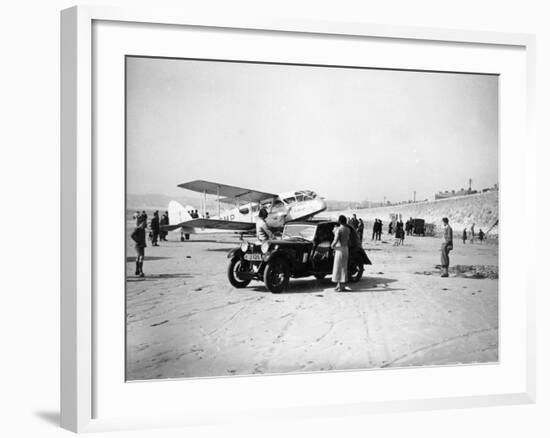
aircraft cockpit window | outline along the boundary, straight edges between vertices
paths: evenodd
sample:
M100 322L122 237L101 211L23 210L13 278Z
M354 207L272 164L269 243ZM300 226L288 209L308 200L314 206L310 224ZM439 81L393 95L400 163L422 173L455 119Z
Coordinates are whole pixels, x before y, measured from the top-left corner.
M290 198L285 198L284 201L286 204L291 204L296 202L296 198L294 197L288 197Z
M317 196L315 192L309 190L305 190L304 192L303 190L304 198L307 200L311 200L316 198Z
M271 213L283 211L287 210L286 209L285 204L279 199L278 199L273 202L270 212Z
M304 201L305 199L304 195L301 193L297 193L296 196L297 201L300 202Z

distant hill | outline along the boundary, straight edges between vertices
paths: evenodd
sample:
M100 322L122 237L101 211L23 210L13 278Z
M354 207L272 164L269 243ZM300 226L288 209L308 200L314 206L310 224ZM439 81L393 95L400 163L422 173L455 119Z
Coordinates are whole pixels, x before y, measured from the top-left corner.
M456 235L465 228L469 228L473 223L477 232L480 227L486 232L495 222L499 216L499 191L439 200L373 208L357 209L351 209L347 208L340 211L329 212L325 213L326 216L335 217L340 213L350 217L354 212L367 223L367 228L370 229L375 218L383 220L385 231L390 218L390 214L401 214L404 222L411 217L424 219L429 223L434 223L437 231L441 226L442 217L448 217ZM498 226L492 229L491 234L498 234Z

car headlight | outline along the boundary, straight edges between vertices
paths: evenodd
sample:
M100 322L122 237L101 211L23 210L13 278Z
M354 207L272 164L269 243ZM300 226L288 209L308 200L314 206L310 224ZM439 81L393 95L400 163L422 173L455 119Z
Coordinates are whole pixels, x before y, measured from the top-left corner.
M270 244L267 242L263 242L261 246L261 252L264 253L264 254L268 252L270 248Z
M243 252L247 252L249 247L249 246L248 242L243 242L240 247L241 251Z

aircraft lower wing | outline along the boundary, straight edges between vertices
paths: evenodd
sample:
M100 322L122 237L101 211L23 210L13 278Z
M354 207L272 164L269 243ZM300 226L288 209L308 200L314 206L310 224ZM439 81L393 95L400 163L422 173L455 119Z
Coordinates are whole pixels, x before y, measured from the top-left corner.
M166 225L161 227L162 230L167 231L171 231L180 228L192 228L211 229L235 231L250 231L255 229L255 223L245 222L231 221L215 219L197 218L174 225Z

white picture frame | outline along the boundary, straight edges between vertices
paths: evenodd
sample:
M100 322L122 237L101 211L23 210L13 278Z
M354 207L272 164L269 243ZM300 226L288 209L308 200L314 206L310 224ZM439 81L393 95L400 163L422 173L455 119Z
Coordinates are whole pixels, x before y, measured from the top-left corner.
M118 316L105 313L97 299L98 275L98 205L104 202L95 184L103 165L94 152L94 142L99 134L93 125L100 119L96 89L101 72L94 63L105 46L104 39L117 33L100 34L94 26L100 23L120 25L131 24L133 35L139 35L140 26L153 26L157 29L198 29L202 34L229 29L237 31L242 39L267 33L296 38L311 36L340 38L343 42L368 40L387 41L404 45L423 45L460 47L513 52L511 69L518 68L515 81L525 81L522 86L514 85L514 99L521 103L518 114L526 116L519 122L517 131L504 133L503 142L520 141L524 162L517 174L518 181L511 181L508 173L502 173L502 191L524 198L526 208L517 213L531 224L535 215L535 146L533 134L535 38L531 35L376 25L361 23L320 22L303 20L247 17L241 14L220 17L213 14L202 16L191 11L177 12L150 10L143 11L93 6L79 6L62 11L61 16L61 274L61 426L74 432L212 423L251 418L297 418L315 415L335 415L529 403L535 401L535 276L533 270L534 251L525 251L531 256L517 269L518 305L510 307L510 315L501 316L505 327L515 311L519 323L506 357L497 367L505 367L508 360L518 361L514 370L505 372L481 393L469 390L437 393L419 398L413 390L407 395L397 393L375 399L336 391L331 403L331 390L338 386L349 384L369 371L324 375L214 379L201 379L188 383L207 393L218 385L231 392L267 390L286 385L324 386L328 394L315 403L305 398L297 405L288 404L283 395L274 397L270 404L258 403L258 409L243 404L240 410L207 409L199 407L191 414L176 405L169 410L159 404L149 416L103 406L110 376L104 354L99 354L105 339L98 325L98 311L102 322ZM446 378L449 369L429 368L415 371L419 379ZM145 384L144 398L156 390L151 383L132 383L131 397L135 398ZM379 376L381 380L408 379L406 371L398 378L399 369ZM181 382L164 382L159 391L169 391ZM113 40L113 54L119 56L126 49ZM464 367L460 372L464 375L479 373L478 367ZM534 247L533 236L521 243L513 243L529 249ZM501 74L499 68L504 62L479 71ZM116 396L124 396L113 389L113 404L125 405ZM486 369L482 373L497 375L499 368ZM502 382L507 375L514 384L508 387ZM502 103L504 109L512 102L505 99ZM510 331L504 331L501 337L510 337Z

